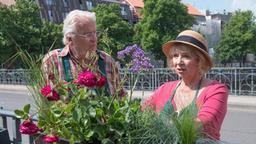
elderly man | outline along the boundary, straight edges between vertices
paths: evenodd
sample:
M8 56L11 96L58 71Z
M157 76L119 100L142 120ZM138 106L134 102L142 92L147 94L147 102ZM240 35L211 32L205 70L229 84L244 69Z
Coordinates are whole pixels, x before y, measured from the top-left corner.
M53 69L56 69L59 80L63 80L68 82L74 79L77 75L80 72L88 70L92 68L96 75L105 77L107 81L105 85L105 89L108 94L116 94L118 91L118 94L123 93L123 90L120 86L120 78L119 74L118 69L113 59L106 53L97 49L97 39L96 22L96 18L95 13L91 12L78 10L74 10L69 13L64 21L63 30L64 35L63 40L65 47L61 49L57 49L53 50L46 54L43 60L43 69L47 75L49 82L52 82L49 77L53 74L56 74Z

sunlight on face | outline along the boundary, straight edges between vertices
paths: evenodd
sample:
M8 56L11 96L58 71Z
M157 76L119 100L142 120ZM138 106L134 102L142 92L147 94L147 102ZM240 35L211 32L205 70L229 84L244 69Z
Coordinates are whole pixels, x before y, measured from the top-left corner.
M169 63L173 70L181 77L188 77L186 76L192 77L198 74L200 74L199 65L199 59L195 52L196 50L192 47L182 44L178 44L173 46L170 51L170 55L169 59L170 59Z

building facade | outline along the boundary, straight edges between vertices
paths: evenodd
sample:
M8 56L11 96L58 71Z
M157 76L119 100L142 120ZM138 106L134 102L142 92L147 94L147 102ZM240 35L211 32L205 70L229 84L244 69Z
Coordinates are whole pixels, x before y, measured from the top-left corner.
M128 21L129 23L133 23L133 16L131 11L129 5L120 0L36 0L40 8L41 14L41 18L57 23L62 23L67 14L71 11L76 9L83 10L91 11L93 8L97 6L97 4L108 4L115 3L119 5L120 5L120 11L122 16L124 20Z

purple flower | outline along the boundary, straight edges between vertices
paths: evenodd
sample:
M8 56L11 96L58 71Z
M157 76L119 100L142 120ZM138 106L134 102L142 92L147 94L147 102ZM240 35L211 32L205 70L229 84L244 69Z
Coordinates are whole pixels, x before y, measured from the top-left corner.
M121 59L126 58L124 57L129 56L131 59L131 65L130 70L133 72L137 73L144 70L146 71L152 68L153 68L153 66L150 62L150 59L147 57L146 57L144 52L140 47L139 45L135 44L131 46L128 46L123 50L119 52L118 53L118 58Z

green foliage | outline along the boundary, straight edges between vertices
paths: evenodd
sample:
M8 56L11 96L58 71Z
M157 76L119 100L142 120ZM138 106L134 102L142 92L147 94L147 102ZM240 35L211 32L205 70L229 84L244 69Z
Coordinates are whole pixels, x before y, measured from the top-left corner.
M252 11L243 11L237 10L234 14L224 28L221 39L216 48L217 59L219 59L221 63L226 63L234 61L243 62L244 62L247 53L251 52L255 52L256 44L255 37L256 39L256 29L255 18L253 15Z
M204 137L202 131L202 127L198 126L195 121L197 114L198 108L194 105L190 105L184 109L178 114L176 113L168 114L164 117L159 116L157 113L150 108L146 108L143 112L137 113L130 128L130 132L131 138L130 142L136 144L138 143L157 144L201 144L205 143L210 144L217 144L218 142Z
M127 143L132 144L142 143L155 144L163 144L167 143L174 144L194 144L199 139L204 142L200 127L197 127L195 120L197 113L197 109L195 105L186 108L178 115L175 113L167 115L167 119L164 119L158 115L155 111L149 108L141 112L140 100L136 99L131 100L128 96L123 97L119 97L116 95L105 95L104 91L104 87L97 87L89 88L78 84L77 78L73 81L69 82L58 81L58 77L54 72L54 85L52 86L51 93L54 89L60 96L60 100L52 101L48 100L41 90L47 85L45 75L41 70L41 63L42 57L33 57L28 52L20 50L19 55L25 64L29 66L30 73L28 81L28 87L32 96L34 97L37 107L37 111L33 113L30 113L30 105L25 105L22 110L15 110L15 114L22 119L31 120L35 114L38 118L38 127L43 130L42 133L33 136L40 137L37 135L54 135L66 139L71 143L79 142L82 143L108 143L123 144Z
M4 6L0 6L1 27L0 28L0 39L1 41L0 46L1 64L6 68L20 68L24 66L19 59L12 60L8 59L15 54L21 49L26 50L32 55L38 55L46 52L51 45L56 41L55 46L60 48L61 44L61 25L54 24L50 22L45 21L40 18L40 11L35 1L31 0L16 0L16 4L9 7Z
M157 59L160 59L165 60L165 57L162 52L161 49L162 44L170 40L175 39L178 33L185 29L191 28L194 18L187 13L187 9L186 6L181 3L180 0L146 0L145 3L143 11L143 18L137 25L136 23L135 30L136 34L134 40L135 41L139 42L142 46L143 48L153 53Z
M129 23L123 20L121 16L120 9L119 5L115 4L100 4L93 10L96 12L97 22L97 28L100 32L101 30L101 34L98 38L98 42L99 48L109 53L114 57L118 56L117 55L117 52L124 48L126 45L131 43L132 41L133 32L132 27Z

